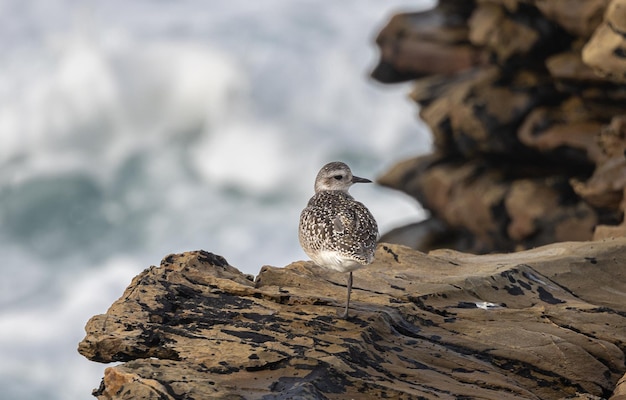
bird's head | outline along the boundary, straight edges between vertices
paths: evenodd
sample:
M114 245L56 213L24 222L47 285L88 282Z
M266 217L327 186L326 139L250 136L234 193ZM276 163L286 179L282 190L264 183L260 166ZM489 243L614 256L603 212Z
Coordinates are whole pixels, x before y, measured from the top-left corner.
M334 190L347 192L351 185L355 183L369 183L371 180L354 176L348 166L342 162L331 162L322 167L317 176L315 182L315 192Z

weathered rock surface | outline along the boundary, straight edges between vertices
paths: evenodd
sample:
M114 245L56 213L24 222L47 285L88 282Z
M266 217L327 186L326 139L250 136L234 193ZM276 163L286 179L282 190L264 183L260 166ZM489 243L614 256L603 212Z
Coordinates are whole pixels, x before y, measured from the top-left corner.
M520 399L609 398L626 369L626 238L589 242L560 243L518 253L477 256L441 249L427 255L400 245L379 244L374 264L354 274L352 317L346 321L336 317L345 296L345 275L322 270L309 262L297 262L282 268L264 267L254 281L230 265L221 257L202 251L171 255L139 274L106 314L93 317L86 326L86 336L79 346L79 352L94 362L124 362L106 369L101 386L93 393L100 399L289 399L296 398L325 399L374 398L425 399ZM623 382L612 399L624 394Z
M611 0L605 12L603 21L594 32L591 38L584 48L582 53L583 61L589 65L601 74L611 80L621 82L626 82L626 0Z
M389 241L406 243L415 248L428 251L439 243L431 238L441 236L441 224L445 225L457 249L480 253L511 251L559 241L591 239L624 234L626 148L626 0L488 0L466 1L441 0L434 10L396 15L380 33L377 42L381 50L380 63L371 75L382 82L415 81L411 96L420 106L420 115L433 131L434 153L400 163L379 179L379 183L409 193L429 210L436 223L410 227L385 236ZM431 233L425 231L431 226L436 230Z

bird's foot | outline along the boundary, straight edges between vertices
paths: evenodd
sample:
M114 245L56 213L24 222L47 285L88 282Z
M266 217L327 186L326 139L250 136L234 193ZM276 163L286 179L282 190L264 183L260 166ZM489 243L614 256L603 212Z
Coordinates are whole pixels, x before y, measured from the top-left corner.
M350 319L349 318L348 310L347 309L342 312L337 311L337 316L342 319L346 320Z

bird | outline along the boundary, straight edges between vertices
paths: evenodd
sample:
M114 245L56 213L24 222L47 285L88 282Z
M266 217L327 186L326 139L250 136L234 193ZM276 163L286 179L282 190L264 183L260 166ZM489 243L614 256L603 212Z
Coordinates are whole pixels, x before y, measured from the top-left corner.
M341 317L347 320L353 279L352 272L373 262L378 236L378 227L375 219L370 211L362 203L355 200L348 192L349 188L356 183L371 183L371 180L354 176L346 163L335 161L327 164L322 167L316 177L314 186L315 194L310 199L300 216L299 227L299 239L301 247L314 263L323 268L343 272L349 272L347 279L347 294L345 310Z

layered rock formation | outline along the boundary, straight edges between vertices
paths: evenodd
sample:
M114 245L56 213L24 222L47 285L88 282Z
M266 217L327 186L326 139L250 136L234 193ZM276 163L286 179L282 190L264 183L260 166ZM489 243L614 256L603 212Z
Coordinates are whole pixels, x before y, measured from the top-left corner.
M597 238L626 234L626 226L622 224L625 207L626 157L626 0L487 0L467 1L441 0L436 8L430 11L396 15L380 33L377 42L381 50L381 61L372 75L381 82L415 81L411 97L421 106L420 115L433 131L435 153L399 163L380 179L380 183L403 191L415 197L432 214L432 220L400 230L385 238L421 249L446 246L478 253L519 250L557 241Z
M282 268L264 267L255 280L229 265L224 258L202 251L171 255L139 274L106 314L93 317L86 326L87 337L79 344L79 352L92 361L124 363L106 369L104 379L94 394L100 399L364 399L375 398L420 399L587 399L610 396L625 370L626 328L626 238L593 242L561 243L512 254L477 256L441 249L427 255L400 245L379 244L374 264L354 274L352 317L347 321L336 317L345 295L345 275L320 269L309 262L297 262Z

